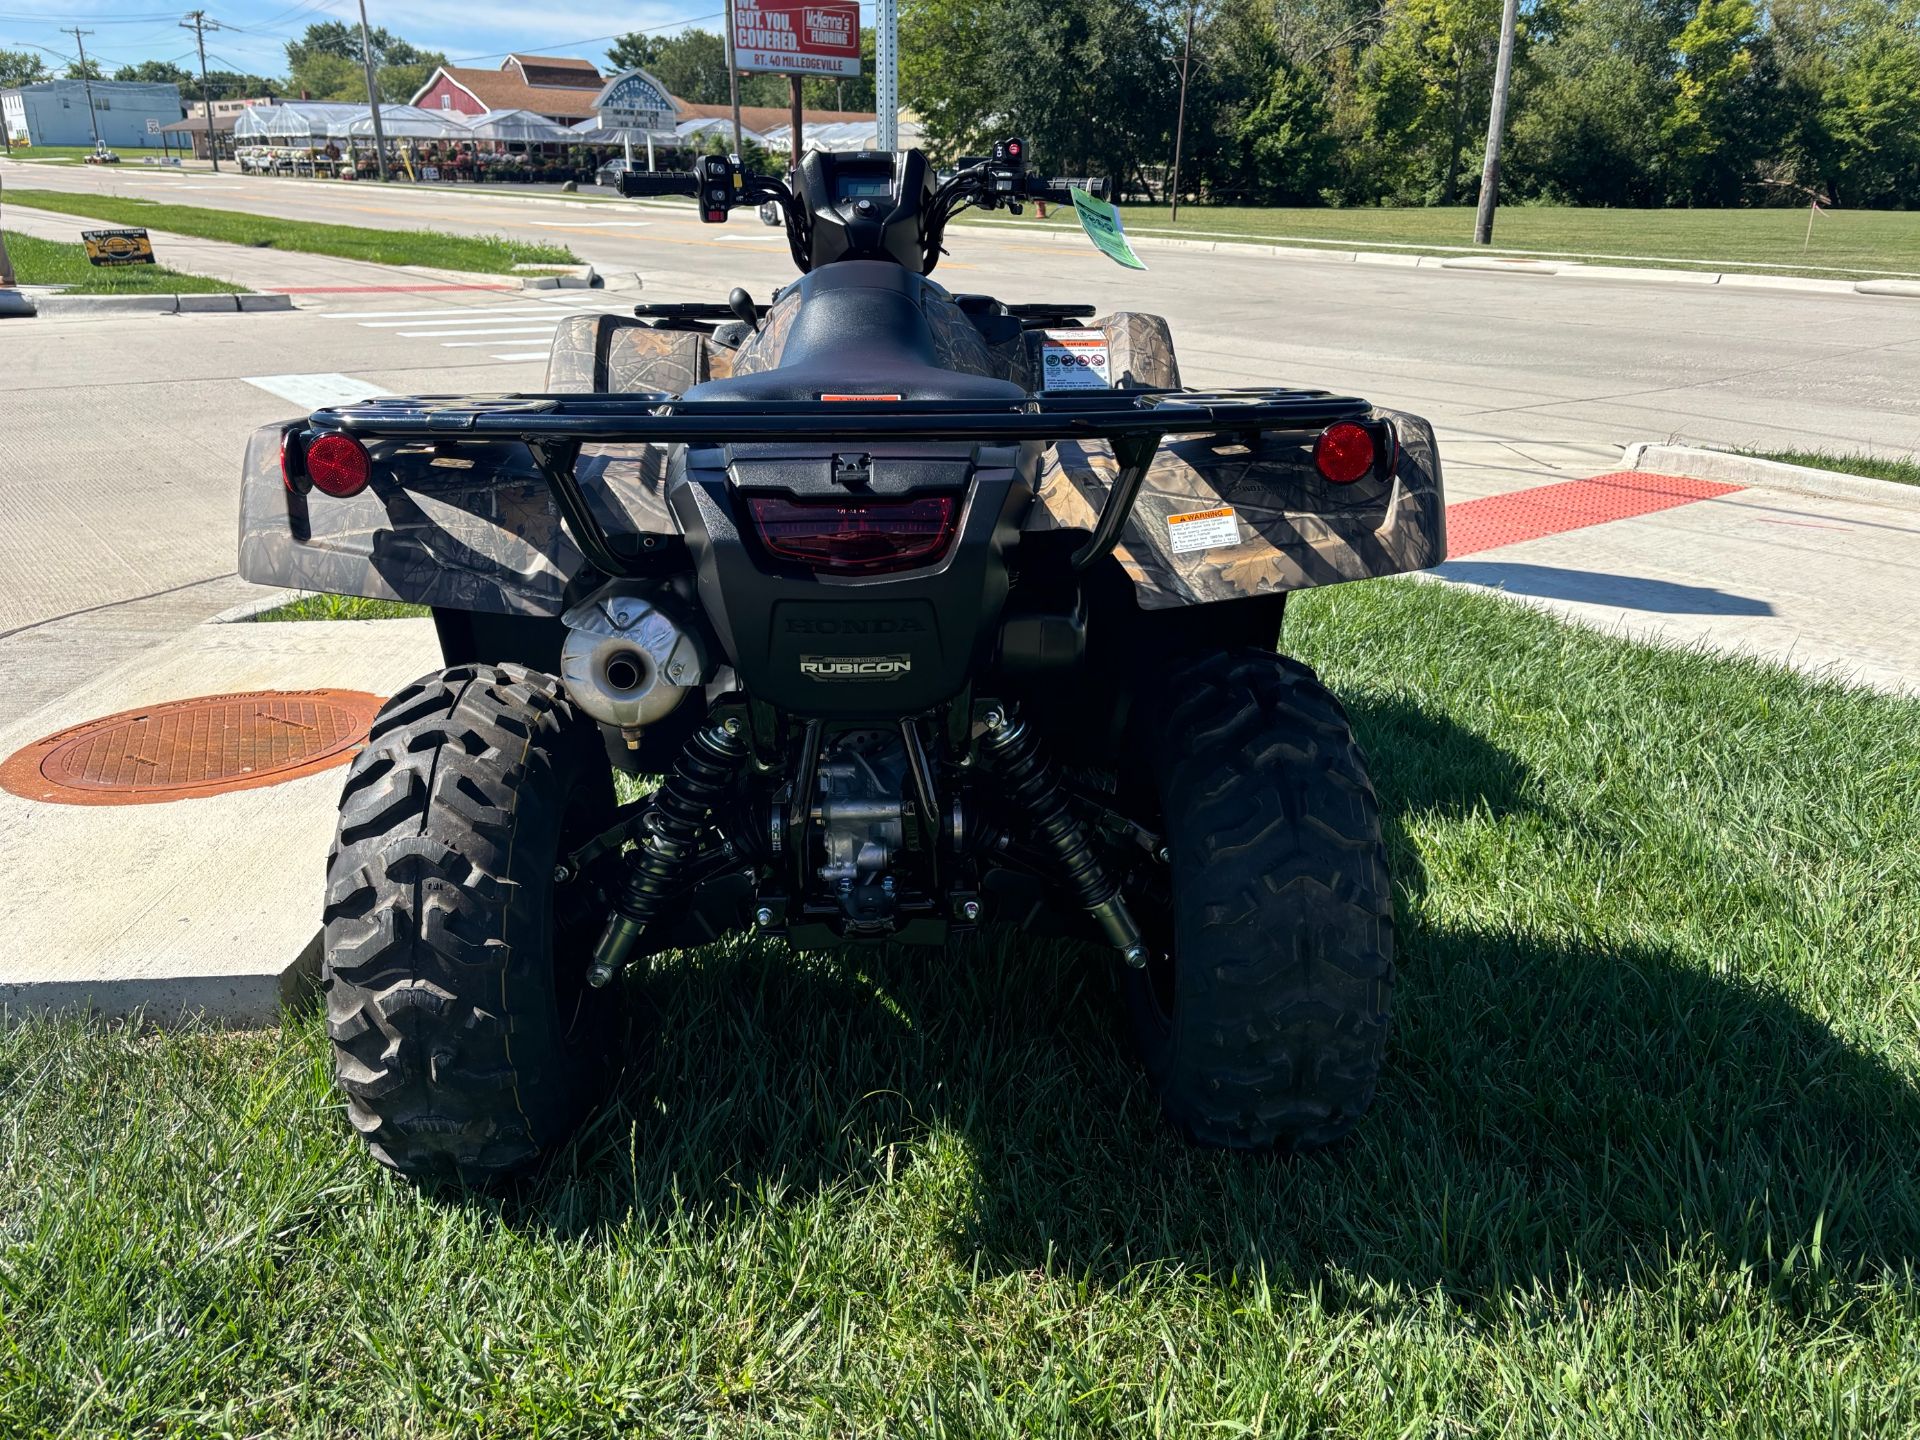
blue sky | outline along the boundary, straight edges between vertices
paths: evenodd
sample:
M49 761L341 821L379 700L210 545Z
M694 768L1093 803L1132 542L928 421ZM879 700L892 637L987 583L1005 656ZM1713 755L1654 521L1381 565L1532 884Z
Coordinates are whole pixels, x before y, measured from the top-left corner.
M696 24L718 31L724 0L627 0L572 0L564 6L535 6L523 0L368 0L368 21L418 45L478 66L496 65L508 50L578 55L601 63L610 36L638 29L672 30ZM0 49L37 49L52 69L61 70L75 51L75 38L60 28L76 26L95 32L85 38L87 52L108 74L121 65L154 58L194 67L192 31L177 27L187 8L166 9L150 0L0 0ZM208 67L271 75L286 73L284 45L311 24L329 20L358 21L355 0L191 0L230 29L208 33Z

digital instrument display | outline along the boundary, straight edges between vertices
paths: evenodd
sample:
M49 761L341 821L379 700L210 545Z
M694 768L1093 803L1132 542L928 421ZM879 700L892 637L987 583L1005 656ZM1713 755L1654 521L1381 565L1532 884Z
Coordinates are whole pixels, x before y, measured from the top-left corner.
M843 171L835 176L835 202L840 203L864 198L885 199L892 198L892 177L890 173L880 174L847 173Z

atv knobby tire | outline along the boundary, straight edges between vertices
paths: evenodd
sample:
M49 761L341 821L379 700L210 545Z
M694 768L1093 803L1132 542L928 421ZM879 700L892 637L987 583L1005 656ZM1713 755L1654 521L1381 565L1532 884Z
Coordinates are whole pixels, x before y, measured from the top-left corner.
M1121 984L1143 1062L1170 1119L1194 1141L1216 1147L1308 1150L1336 1141L1353 1127L1373 1099L1387 1032L1393 969L1393 902L1375 795L1343 709L1305 664L1265 651L1233 651L1196 658L1171 676L1143 725L1170 858L1171 902L1157 918L1156 957L1145 970L1128 970Z
M595 726L576 716L556 679L516 666L473 665L449 670L413 683L385 704L345 782L326 892L324 975L329 1033L349 1116L379 1161L411 1177L486 1181L529 1165L564 1141L597 1098L607 1065L614 990L586 991L581 983L592 938L555 922L555 869L565 838L575 845L606 825L613 803L610 770Z

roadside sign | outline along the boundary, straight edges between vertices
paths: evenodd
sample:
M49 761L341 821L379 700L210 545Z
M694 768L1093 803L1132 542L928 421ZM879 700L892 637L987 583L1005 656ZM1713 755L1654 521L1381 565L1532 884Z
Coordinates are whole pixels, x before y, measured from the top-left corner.
M1100 250L1118 263L1132 269L1143 270L1147 268L1132 249L1125 234L1119 209L1088 194L1083 190L1074 187L1070 192L1076 214L1084 231Z
M661 84L645 72L633 69L610 79L592 104L604 128L671 129L677 114L675 103Z
M148 231L143 229L83 231L82 237L89 262L96 266L107 266L156 263Z
M861 74L859 0L734 0L734 46L737 69L749 72L854 76Z
M146 133L151 134L158 134L161 128L159 118L149 117L145 123Z

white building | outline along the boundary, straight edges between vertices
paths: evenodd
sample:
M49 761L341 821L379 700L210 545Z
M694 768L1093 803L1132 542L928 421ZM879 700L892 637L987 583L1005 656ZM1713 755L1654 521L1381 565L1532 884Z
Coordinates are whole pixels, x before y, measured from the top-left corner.
M110 148L159 147L158 128L181 119L184 113L178 87L170 83L92 81L93 122L88 115L88 86L79 80L60 79L0 91L0 120L13 142L41 146L92 146L96 121L99 139ZM157 122L150 131L148 120Z

